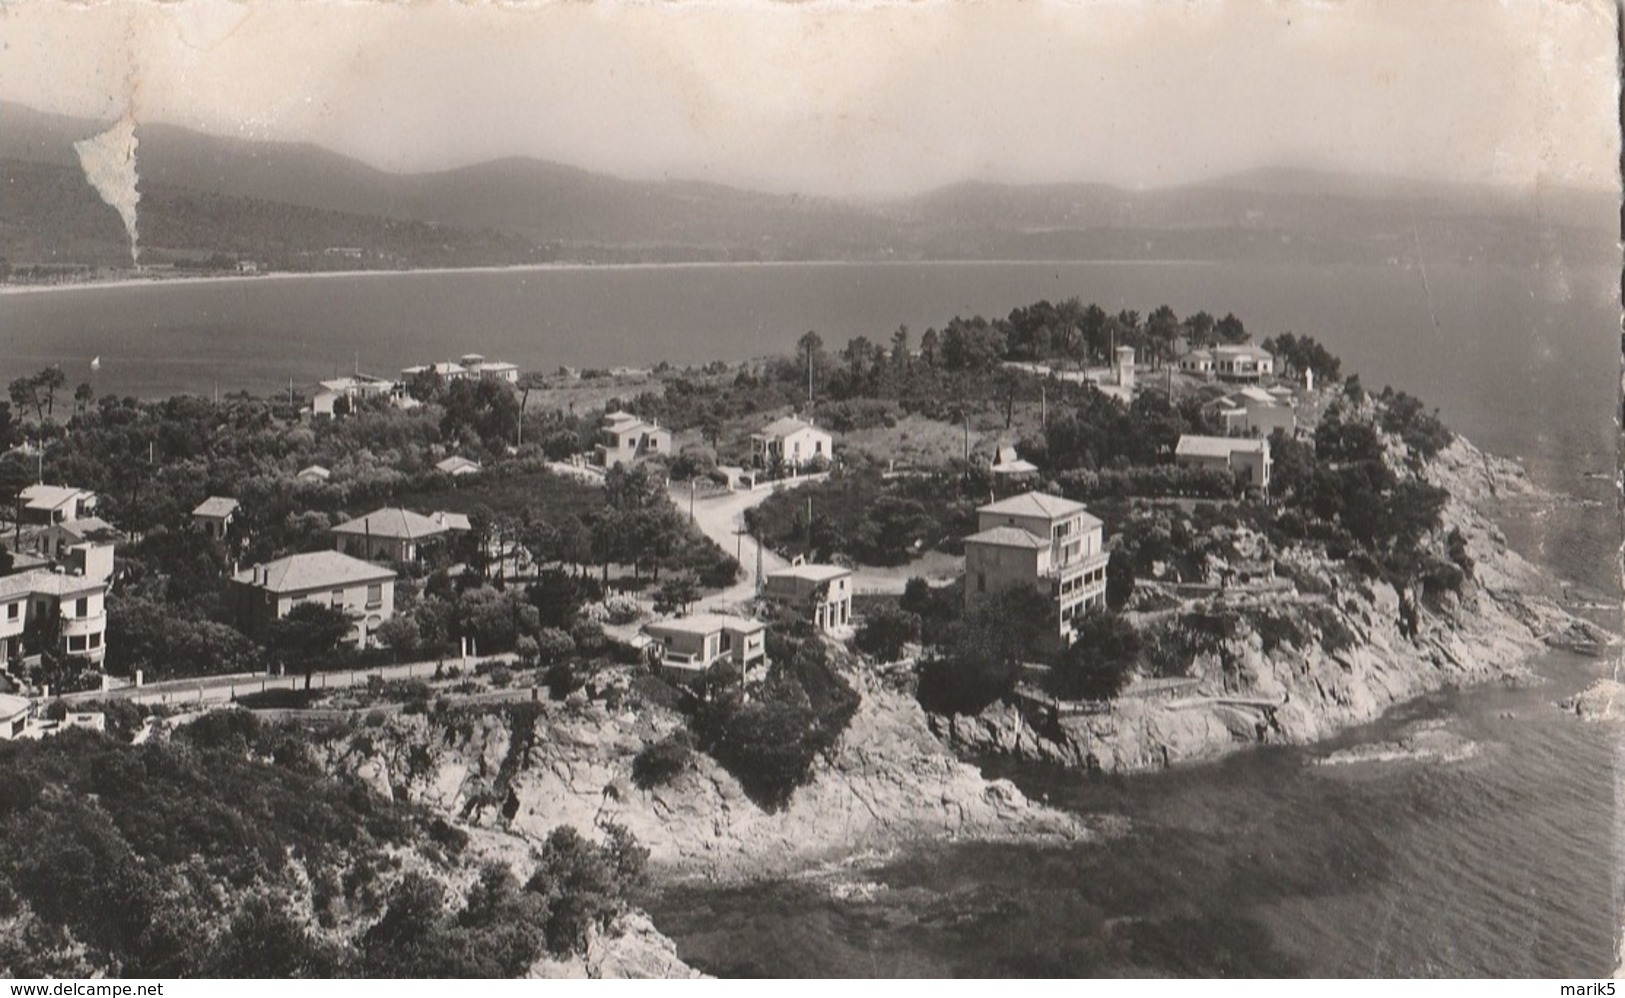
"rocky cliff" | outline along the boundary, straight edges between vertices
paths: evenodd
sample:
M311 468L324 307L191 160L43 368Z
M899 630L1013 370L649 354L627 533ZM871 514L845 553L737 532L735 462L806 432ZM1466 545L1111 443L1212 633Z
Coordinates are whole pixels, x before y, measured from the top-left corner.
M886 851L912 840L966 838L1082 839L1092 834L1076 817L1030 802L1007 780L987 780L973 767L957 761L932 734L919 706L907 694L869 688L835 752L817 763L813 777L780 813L766 813L746 797L736 780L707 757L696 753L683 773L664 786L641 790L630 778L636 753L669 733L681 720L663 709L646 706L614 713L599 705L547 704L528 730L515 731L509 713L459 716L399 715L359 735L327 744L327 765L355 770L381 794L425 804L482 829L499 830L537 843L558 825L572 825L586 834L611 822L627 827L649 851L651 868L666 876L736 879L793 872L867 851Z
M1189 674L1198 681L1169 698L1131 695L1118 699L1109 713L1060 718L999 703L975 717L933 717L933 729L950 745L969 754L989 753L1130 772L1211 757L1259 742L1307 743L1376 717L1392 705L1440 688L1525 678L1527 657L1544 646L1586 647L1605 639L1599 628L1566 612L1553 599L1554 581L1514 551L1487 514L1497 500L1541 501L1545 498L1516 463L1486 455L1459 438L1425 467L1427 480L1449 491L1441 531L1459 530L1473 564L1472 579L1458 592L1414 602L1385 582L1357 578L1335 563L1296 547L1278 555L1302 585L1297 595L1229 593L1215 597L1207 608L1233 612L1241 625L1195 659ZM1267 638L1249 622L1249 612L1262 609L1296 619L1298 638ZM1402 625L1402 610L1415 613L1415 634Z

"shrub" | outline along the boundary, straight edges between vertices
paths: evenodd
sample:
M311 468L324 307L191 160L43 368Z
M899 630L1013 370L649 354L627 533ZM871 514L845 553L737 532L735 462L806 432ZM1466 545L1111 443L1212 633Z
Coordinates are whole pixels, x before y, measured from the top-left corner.
M536 639L526 635L518 638L515 643L515 650L518 660L523 667L528 668L534 667L539 659L539 652L538 643Z
M904 646L918 640L921 633L921 619L918 614L894 607L881 607L868 615L854 638L858 648L882 661L894 661L901 657Z
M1050 691L1065 699L1108 700L1115 698L1128 684L1141 649L1140 637L1136 629L1120 616L1096 609L1092 611L1078 624L1074 641L1063 653L1051 676Z
M633 760L632 777L635 784L644 790L666 785L687 769L691 762L693 753L693 738L687 731L679 730L659 741L648 745Z
M246 709L307 709L324 695L324 691L287 688L275 688L242 695L237 698L237 703Z
M916 697L926 711L937 714L974 716L1013 691L1020 670L1010 662L961 662L940 656L934 656L919 663Z
M576 642L567 632L554 628L545 628L536 635L537 657L542 664L550 665L563 660L576 652Z
M504 665L496 665L489 670L487 677L491 685L499 688L508 686L512 682L513 672Z

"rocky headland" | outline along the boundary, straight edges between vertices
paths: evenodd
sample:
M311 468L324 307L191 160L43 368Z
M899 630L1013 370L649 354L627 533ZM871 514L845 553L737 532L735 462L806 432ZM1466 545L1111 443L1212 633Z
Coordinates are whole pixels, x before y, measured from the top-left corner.
M1211 649L1195 656L1187 684L1168 696L1128 695L1106 712L1058 717L1000 702L976 716L932 716L933 730L965 755L993 754L1115 771L1143 770L1214 757L1258 743L1309 743L1375 718L1390 707L1434 690L1490 682L1526 681L1528 658L1545 647L1595 651L1608 641L1602 629L1559 606L1555 580L1514 551L1490 517L1500 501L1537 502L1549 500L1517 463L1483 453L1459 437L1424 466L1423 477L1450 493L1439 532L1459 531L1474 569L1460 591L1420 600L1384 581L1357 577L1337 563L1300 547L1277 552L1283 566L1301 583L1294 594L1230 592L1214 596L1207 609L1233 612L1239 626ZM1294 620L1298 637L1266 639L1248 613L1263 608Z

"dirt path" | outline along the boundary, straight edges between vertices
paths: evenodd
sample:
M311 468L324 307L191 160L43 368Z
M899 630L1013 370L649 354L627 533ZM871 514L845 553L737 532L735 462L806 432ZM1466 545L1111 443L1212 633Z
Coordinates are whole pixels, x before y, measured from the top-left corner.
M708 497L695 497L692 506L694 521L701 531L726 552L739 558L743 568L742 581L704 600L702 604L710 606L733 605L750 601L756 594L756 541L748 536L741 537L738 532L744 529L744 513L765 501L775 490L765 488L756 491L715 493ZM854 569L853 586L855 592L869 594L901 594L910 577L923 576L937 584L956 578L962 570L961 559L939 552L929 552L906 565L890 567L859 566ZM673 483L669 494L680 511L686 514L690 511L690 494L686 484ZM789 565L788 561L771 550L763 548L761 564L764 575ZM792 488L808 479L783 483L780 488Z
M695 525L724 551L737 557L743 568L740 581L702 601L703 606L731 605L750 601L755 597L757 585L756 574L757 557L755 540L743 534L745 512L765 501L775 490L765 488L754 491L729 492L694 498L691 506L689 487L685 484L673 483L669 493L676 507L685 514L692 510ZM788 566L788 561L765 547L761 553L761 566L764 574Z

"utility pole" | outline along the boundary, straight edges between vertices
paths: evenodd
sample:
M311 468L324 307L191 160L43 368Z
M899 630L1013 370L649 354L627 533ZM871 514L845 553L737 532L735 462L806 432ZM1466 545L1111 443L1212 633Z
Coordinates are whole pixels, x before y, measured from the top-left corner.
M692 477L690 480L690 521L692 525L695 521L695 504L696 482Z
M810 411L813 405L814 397L813 366L813 350L809 349L807 353L808 396L808 406Z
M755 588L759 597L763 588L763 560L762 543L760 539L753 536L756 546Z
M1047 386L1041 382L1040 388L1041 390L1041 427L1047 427Z
M813 500L811 494L807 498L807 543L810 555L813 542Z

